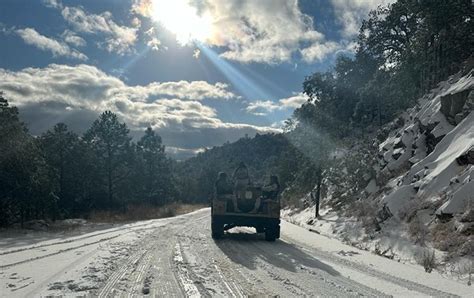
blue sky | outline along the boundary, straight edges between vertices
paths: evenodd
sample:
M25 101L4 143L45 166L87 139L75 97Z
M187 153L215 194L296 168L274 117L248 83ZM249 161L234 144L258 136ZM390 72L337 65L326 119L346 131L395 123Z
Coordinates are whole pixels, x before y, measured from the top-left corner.
M2 0L0 4L0 88L12 104L19 107L23 119L33 134L40 134L58 122L64 122L78 132L84 131L101 111L111 110L127 123L134 135L139 136L146 126L152 126L161 135L170 153L180 156L187 156L205 148L236 140L244 135L278 131L282 122L306 99L301 93L303 78L313 72L329 69L339 53L351 54L358 28L369 10L387 2L383 0L177 0L84 0L80 1L42 0Z

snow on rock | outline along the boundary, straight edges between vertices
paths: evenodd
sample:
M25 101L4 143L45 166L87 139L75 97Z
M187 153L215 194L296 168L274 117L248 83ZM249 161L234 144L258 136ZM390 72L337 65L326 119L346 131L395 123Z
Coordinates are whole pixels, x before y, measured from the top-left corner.
M399 210L411 200L415 193L413 186L408 185L404 185L399 188L395 191L386 196L382 199L384 203L386 203L388 207L392 214L398 214Z
M457 159L464 153L469 154L469 150L474 147L474 113L470 110L466 114L466 106L472 96L474 85L473 71L463 77L453 76L447 81L440 83L438 88L428 95L419 100L419 106L408 110L408 114L403 115L404 126L391 133L385 141L380 144L379 149L382 157L380 175L396 177L391 181L395 186L390 193L382 195L381 199L394 214L411 200L416 199L423 201L441 201L442 206L437 210L437 214L446 213L463 213L468 204L474 203L474 195L471 182L474 178L468 165L460 165ZM457 114L464 108L465 115L463 119L456 125L451 124L445 113ZM452 179L463 175L462 183L451 183ZM398 173L403 173L405 169L409 170L400 178Z
M452 187L452 191L448 193L448 200L435 212L438 214L448 214L461 213L469 207L473 208L472 204L474 203L474 166L470 166L465 177L460 184L456 187Z
M316 220L314 216L314 206L305 206L305 210L282 210L282 217L286 220L304 227L312 232L332 238L338 238L353 246L371 251L377 254L400 261L419 262L420 256L426 253L427 248L436 250L436 259L441 260L450 249L441 251L435 243L417 243L416 238L443 228L446 219L452 218L457 234L467 236L459 243L466 243L468 248L473 239L474 189L474 87L473 69L467 75L457 74L440 84L428 94L419 99L418 104L405 112L397 119L382 128L374 143L377 153L367 158L367 162L373 164L374 176L367 178L367 185L351 198L358 200L355 204L346 204L347 209L341 211L339 205L331 205L336 193L348 192L352 186L328 185L328 194L322 201L321 216ZM456 254L461 257L473 255L468 252ZM382 210L386 216L380 216ZM338 192L333 191L339 186Z

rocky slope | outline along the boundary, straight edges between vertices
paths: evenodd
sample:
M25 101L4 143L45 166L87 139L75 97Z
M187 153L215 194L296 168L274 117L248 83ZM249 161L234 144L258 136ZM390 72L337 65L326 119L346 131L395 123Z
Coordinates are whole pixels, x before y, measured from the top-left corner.
M348 151L360 151L346 154L346 159L360 158L358 169L341 168L346 177L337 184L326 181L327 190L321 218L314 220L314 206L301 210L289 209L284 212L285 218L319 233L343 239L352 244L401 261L417 261L422 264L428 260L426 252L432 252L433 256L431 267L441 264L452 264L461 260L468 263L467 270L473 274L474 236L474 114L474 72L472 68L461 72L440 83L437 88L419 99L418 103L380 131L373 146L375 152L361 150L364 145L356 145ZM301 200L308 206L309 195ZM455 267L459 271L461 267L458 263ZM351 162L342 162L346 165Z

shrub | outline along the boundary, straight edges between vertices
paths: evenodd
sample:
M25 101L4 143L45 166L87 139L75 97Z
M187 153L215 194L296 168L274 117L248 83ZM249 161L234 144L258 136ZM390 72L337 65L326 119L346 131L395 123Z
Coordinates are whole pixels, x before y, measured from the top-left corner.
M413 220L409 223L408 230L409 234L413 241L417 244L424 245L427 238L428 232L428 230L424 223L420 220L419 216L416 215Z
M418 264L422 265L427 273L431 273L433 269L437 268L437 264L434 250L424 249L423 249L420 254L416 257Z

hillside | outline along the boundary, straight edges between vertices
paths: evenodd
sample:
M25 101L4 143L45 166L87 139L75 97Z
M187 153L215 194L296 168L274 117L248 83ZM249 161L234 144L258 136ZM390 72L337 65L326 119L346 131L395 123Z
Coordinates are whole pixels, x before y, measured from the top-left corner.
M280 182L284 188L292 179L292 173L297 170L298 165L295 158L297 153L289 141L284 134L268 134L262 135L258 134L253 138L244 137L234 143L227 143L222 146L214 147L198 154L197 156L180 163L176 164L176 170L180 185L184 185L187 187L182 187L180 197L191 201L206 202L214 190L214 184L219 172L226 172L230 177L239 163L244 162L248 166L250 175L253 182L262 183L267 179L270 174L277 174L280 178ZM281 162L283 161L291 161L291 164Z
M442 82L429 93L419 99L415 107L408 109L397 119L381 128L373 145L377 152L373 155L365 154L363 163L370 165L355 175L365 177L365 188L354 195L355 201L340 207L338 194L345 194L357 187L353 184L335 185L328 180L325 181L328 189L321 218L314 220L314 206L300 209L286 209L284 217L291 221L328 236L341 238L354 245L402 261L416 261L427 267L438 267L443 264L459 271L468 260L472 272L472 258L474 251L474 112L474 81L472 68L463 71ZM301 206L307 206L311 203L309 194L301 199ZM430 265L426 264L428 256L434 256ZM341 170L349 176L354 175L345 168ZM339 159L351 158L354 154L347 154ZM359 150L364 146L359 145L349 150Z

